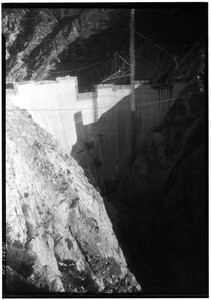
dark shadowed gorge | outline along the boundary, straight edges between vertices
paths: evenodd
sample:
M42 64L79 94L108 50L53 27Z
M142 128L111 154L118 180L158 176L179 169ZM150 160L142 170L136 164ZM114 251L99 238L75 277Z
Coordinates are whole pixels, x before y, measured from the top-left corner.
M171 296L206 297L208 293L208 235L207 162L207 118L208 112L207 89L207 3L159 6L151 4L135 6L135 60L136 138L134 150L131 143L130 78L130 9L126 7L78 7L72 6L60 7L4 4L2 11L2 30L5 49L6 107L6 215L6 257L4 283L4 296L31 295L84 295L149 296ZM60 142L50 132L39 125L31 112L22 107L15 106L12 98L16 92L10 88L17 84L19 89L33 82L36 95L36 85L52 84L57 77L77 78L76 102L84 97L93 97L92 107L72 108L74 118L76 141L70 151L61 147ZM106 87L112 95L124 95L110 107L106 106L103 93ZM90 108L95 112L93 122L82 122ZM63 78L58 85L64 89ZM72 132L68 132L67 140L72 138Z

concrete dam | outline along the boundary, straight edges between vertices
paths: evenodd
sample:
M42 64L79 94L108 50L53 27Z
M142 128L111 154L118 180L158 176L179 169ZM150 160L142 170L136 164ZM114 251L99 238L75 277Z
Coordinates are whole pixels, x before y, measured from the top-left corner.
M78 87L77 78L68 76L63 78L57 78L56 81L31 81L19 83L13 83L14 89L7 89L7 97L11 99L12 103L17 106L28 111L36 122L54 136L60 143L62 147L72 155L88 174L92 176L102 191L106 189L105 183L110 181L115 182L119 181L125 170L131 162L131 124L130 101L130 87L127 85L120 85L106 84L96 85L93 92L83 93L78 93ZM136 146L137 150L144 146L146 140L152 129L160 124L163 120L167 112L174 102L179 96L184 87L184 83L176 83L167 86L157 85L155 86L136 81L135 86L136 108Z

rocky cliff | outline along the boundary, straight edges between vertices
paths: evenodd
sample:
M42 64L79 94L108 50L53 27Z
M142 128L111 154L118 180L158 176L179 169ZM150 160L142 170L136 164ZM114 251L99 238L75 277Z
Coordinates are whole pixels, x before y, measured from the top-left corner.
M5 38L6 58L6 71L7 81L39 80L44 79L53 79L59 76L69 75L78 77L79 89L83 90L90 89L91 85L100 83L121 69L121 76L112 82L120 84L129 84L129 78L124 76L130 72L127 63L129 59L129 18L130 10L123 7L92 8L87 5L78 8L70 4L63 7L58 7L28 4L8 4L4 3L2 13L2 32ZM145 3L136 8L135 34L136 60L136 79L144 79L154 81L161 79L161 83L166 81L167 75L177 70L177 66L181 64L181 58L197 41L203 41L207 29L206 24L206 2L199 7L192 5L188 9L182 5L165 5L159 9L153 5Z
M140 292L141 288L127 267L124 256L113 231L112 225L107 215L103 200L99 194L84 175L83 171L73 159L64 152L53 138L36 124L28 113L14 106L7 100L6 137L6 185L7 249L6 262L7 266L6 279L6 293L11 294L62 293L119 293Z
M148 9L136 9L136 79L147 79L165 84L174 80L186 80L187 87L168 112L163 122L149 134L144 146L137 150L135 161L122 174L121 182L115 184L109 200L115 204L119 214L119 222L116 229L129 262L130 269L141 284L144 293L158 295L180 295L203 296L207 295L207 248L206 149L206 99L205 72L207 21L207 10L205 6L200 8ZM127 268L123 255L119 247L106 214L102 198L84 176L83 171L72 158L67 156L44 130L35 124L27 113L15 108L8 103L7 126L8 199L7 210L8 227L7 232L7 277L9 292L15 294L24 290L30 293L69 292L93 293L100 292L121 292L140 291L140 287ZM6 42L6 68L8 81L37 80L65 75L78 76L79 86L85 89L92 84L96 84L117 71L123 60L115 59L120 55L127 60L129 45L128 12L124 14L124 10L55 9L12 9L3 10L3 32ZM115 210L110 216L117 219ZM109 201L106 206L112 205Z
M108 24L115 15L118 14L118 10L108 9L104 10L102 9L74 8L70 9L26 8L6 9L3 12L3 33L6 39L6 54L7 76L7 80L11 80L15 81L41 79L46 78L50 75L50 71L55 70L56 65L60 63L60 55L72 44L76 41L80 42L87 39L94 34L108 27ZM83 48L83 57L86 53L85 48ZM74 69L73 64L70 69ZM77 58L77 61L81 59Z
M139 152L132 166L126 175L120 191L123 210L122 220L123 236L125 244L130 245L130 250L135 263L140 257L138 271L142 270L139 278L143 278L143 289L156 294L165 293L174 294L203 295L207 292L207 210L206 187L206 168L205 101L204 94L194 85L189 83L181 96L170 109L161 125L153 130L146 145ZM163 267L163 272L158 271Z

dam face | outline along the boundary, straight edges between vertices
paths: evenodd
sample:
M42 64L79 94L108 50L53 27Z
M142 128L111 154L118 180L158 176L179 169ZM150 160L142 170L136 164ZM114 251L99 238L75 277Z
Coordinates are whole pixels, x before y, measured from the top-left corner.
M63 78L57 78L56 81L42 81L36 82L32 81L20 83L14 83L14 92L7 95L11 100L13 104L27 110L38 124L54 136L64 149L73 155L80 165L89 172L90 172L99 186L103 189L106 181L110 181L114 182L118 181L131 161L131 124L130 101L130 88L126 85L103 84L95 86L95 91L86 93L78 93L78 87L77 78L68 76ZM159 125L163 120L168 110L172 105L184 87L184 83L176 83L170 86L160 86L154 87L149 84L143 84L137 80L135 87L136 105L136 150L141 149L153 128Z

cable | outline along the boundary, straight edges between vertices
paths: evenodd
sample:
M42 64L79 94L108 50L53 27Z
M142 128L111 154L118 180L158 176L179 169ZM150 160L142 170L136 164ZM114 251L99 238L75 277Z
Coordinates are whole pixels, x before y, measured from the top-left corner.
M98 75L100 79L101 81L102 79L102 78L99 73L96 65L95 64L95 68Z
M197 94L202 92L200 91L196 92L195 92L189 95L187 95L179 97L171 98L163 100L156 101L152 102L143 103L143 104L137 106L138 108L144 106L153 104L165 102L169 101L173 101L179 99L185 98L194 95L192 94ZM121 106L131 106L128 104L124 105Z
M153 44L163 51L167 54L173 58L176 58L174 56L161 47L161 46L154 42L153 41L142 34L138 32L135 30L134 31L139 35Z
M107 53L107 55L97 62L87 66L82 67L75 69L68 70L64 71L51 71L50 69L50 72L54 74L58 74L70 72L78 71L87 69L91 67L93 67L102 62L106 59L110 57L111 55L112 54L108 55ZM112 53L113 55L113 53L118 47L122 39L121 36L117 44L113 50ZM16 70L10 75L12 75L18 71L18 70L23 67L24 63L20 68ZM38 72L31 69L29 69L26 65L26 68L35 73ZM123 30L124 30L128 28L128 27L123 28L125 29L120 29ZM45 41L47 40L42 40ZM118 31L120 31L119 29ZM38 44L37 46L39 46Z
M119 57L123 60L123 64L121 64L123 65L119 64L118 71L113 74L107 78L103 80L100 84L101 84L107 81L112 80L118 79L124 77L130 76L131 75L127 74L117 77L119 76L113 77L119 73L121 73L123 68L126 62L128 65L127 61L126 61L121 57Z
M114 76L121 72L119 69L118 71L107 78L103 80L100 84L101 84L107 81L112 79L113 77Z
M131 75L129 74L127 75L117 76L113 78L112 79L113 75L117 74L116 73L114 74L110 77L106 79L99 84L101 84L110 80L119 80L121 78L128 77ZM117 73L119 73L118 71Z
M118 42L112 52L112 54L115 53L115 52L119 46L122 40L122 36L120 36L120 40L119 38ZM107 68L109 64L109 62L106 67L106 74L107 72ZM128 27L127 26L127 28L128 28ZM108 57L109 57L109 56L108 55ZM110 77L111 77L111 76L110 75Z
M68 70L64 71L52 71L52 73L63 73L77 71L83 70L94 66L98 64L106 59L111 56L111 53L109 56L107 53L107 55L95 63L92 64L87 66L82 67L75 69ZM119 45L122 40L122 38L121 36L118 42L116 47L115 45L115 47L112 51L112 55L113 54L113 52L117 49Z
M130 66L130 64L125 60L127 59L125 59L120 55L119 54L120 59L122 59L126 64Z
M138 108L143 106L155 104L170 101L172 101L184 98L191 96L195 94L201 93L201 91L200 91L192 93L192 94L179 97L171 98L163 100L151 102L144 103L137 106ZM28 109L28 111L70 111L74 110L78 111L82 110L91 110L94 108L92 107L88 108L76 108L58 109ZM130 107L130 104L125 104L118 108L117 108L118 110L125 109L124 107ZM106 109L106 108L110 109L115 106L107 106L100 108L99 109L99 110ZM5 109L8 110L14 110L12 109ZM83 102L82 100L81 102Z
M112 80L116 80L117 78L117 80L121 78L130 76L130 74L126 74L121 76L115 76L116 75L119 73L121 73L122 70L126 63L127 64L129 65L129 63L119 55L119 57L123 60L123 64L121 64L123 65L119 64L120 67L118 67L119 70L107 78L103 80L100 84L101 84L107 81ZM114 75L115 77L113 77Z
M182 122L187 120L196 119L193 117L200 115L198 116L203 115L205 114L203 113L199 113L197 114L196 114L192 117L187 118L179 120L166 124L158 126L153 127L140 130L136 131L139 132L141 132L150 130L157 129L170 126L170 125Z
M178 65L176 57L175 57L171 54L168 52L163 48L161 46L154 42L153 41L142 34L138 32L135 30L135 32L139 35L153 44L161 50L167 54L174 59L176 66L176 70L178 67Z
M171 98L163 100L157 101L152 102L144 103L138 106L138 107L148 105L159 103L170 101L174 101L175 100L180 99L191 96L194 94L201 93L201 91L197 91L199 92L195 92L190 95L180 96L182 97Z
M104 60L109 57L108 55L106 56L102 59L95 63L84 67L79 67L81 68L74 69L63 71L52 71L52 73L63 73L77 71L83 70L91 67L96 65Z

